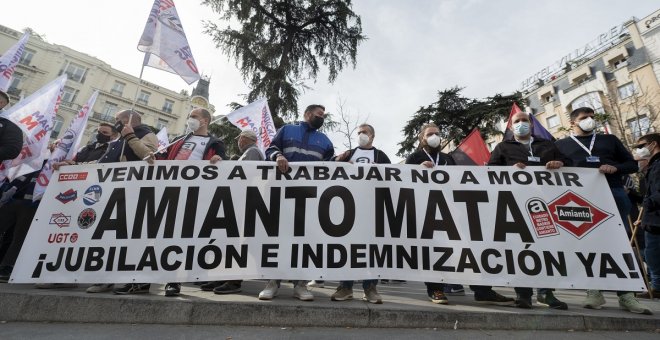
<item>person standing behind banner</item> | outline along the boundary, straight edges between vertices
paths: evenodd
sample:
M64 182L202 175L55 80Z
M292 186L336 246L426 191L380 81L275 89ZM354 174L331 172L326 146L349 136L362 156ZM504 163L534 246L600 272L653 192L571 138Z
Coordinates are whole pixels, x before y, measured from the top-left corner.
M4 118L0 117L0 162L13 159L19 156L21 150L23 145L23 134L20 128L10 121ZM9 102L9 96L4 92L0 91L0 112Z
M642 158L650 158L648 162L648 169L645 177L646 179L645 183L646 187L642 205L643 210L641 222L641 226L644 230L645 244L645 259L648 269L653 296L648 295L651 298L660 298L660 160L660 134L656 133L652 133L641 137L637 142L634 148L637 157ZM640 225L640 220L635 223Z
M115 114L115 130L120 133L120 138L110 143L105 154L99 159L98 163L111 163L142 160L157 150L158 144L158 140L156 136L147 125L142 124L140 114L131 110L123 110Z
M266 152L266 159L276 162L278 170L284 173L290 171L289 162L330 161L334 155L334 148L329 138L323 133L318 130L323 126L325 115L325 106L314 104L306 108L304 114L304 121L283 126L276 134ZM294 297L304 301L311 301L315 298L307 288L305 281L294 281ZM270 300L277 295L281 280L270 280L264 290L259 293L259 300Z
M519 112L511 117L513 138L503 140L494 148L487 165L512 165L523 170L527 166L544 166L548 169L557 169L571 162L560 152L552 141L532 137L532 129L529 114L524 112ZM567 310L569 306L554 296L553 289L541 288L537 292L537 302L553 309ZM533 294L533 288L514 287L518 297L515 302L516 307L527 309L532 308L531 298ZM480 295L488 294L492 286L475 286L469 287Z
M112 125L105 123L100 123L97 129L97 134L95 138L95 141L87 145L78 151L72 160L64 160L53 164L53 170L59 170L60 166L86 164L95 163L104 155L107 150L109 143L113 140L117 139L118 134Z
M373 141L375 137L375 131L372 125L366 124L361 124L358 128L357 132L358 136L358 147L346 151L335 158L335 161L346 162L359 165L380 164L391 164L390 160L386 154L373 146ZM377 290L378 279L364 279L362 282L364 293L362 300L377 304L382 304L382 299ZM353 285L354 281L341 281L336 291L331 297L331 301L341 301L353 299Z
M192 110L187 121L187 127L191 132L170 145L161 155L158 159L167 160L209 160L212 165L221 160L226 158L224 145L221 140L208 134L208 127L212 119L210 112L206 109L198 108ZM149 292L150 284L127 284L127 285L114 291L117 294L124 294L145 293ZM164 295L170 297L179 296L181 289L181 283L173 283L166 283ZM154 152L151 152L145 160L151 164L154 162Z
M594 119L595 111L588 107L582 107L574 110L570 113L570 120L572 131L570 136L556 141L557 148L571 160L572 166L587 168L596 168L605 175L625 228L628 233L630 229L627 216L629 215L631 204L623 188L622 175L634 173L638 170L637 163L630 153L616 136L607 134L595 134L596 123ZM631 312L641 314L652 314L649 308L639 303L632 292L618 291L619 305ZM589 309L600 309L605 303L604 295L598 290L587 290L587 297L582 306Z
M139 161L153 152L157 151L158 142L157 138L148 126L141 124L141 117L139 113L131 110L123 110L115 113L115 130L120 133L120 138L110 143L104 155L99 159L98 163L113 163L131 161ZM136 284L128 284L123 287L113 290L117 294L148 293L149 284L134 283ZM88 292L93 293L106 291L112 288L113 284L97 284L88 288Z
M405 164L420 164L428 168L433 168L439 166L451 166L456 165L454 160L448 154L441 152L441 146L440 131L437 125L433 123L426 123L421 129L418 135L418 149L407 157ZM444 292L445 284L436 282L425 282L428 297L433 303L440 304L450 304Z
M262 152L256 144L258 140L257 135L252 131L246 130L241 132L237 138L238 147L241 154L237 161L264 161L264 156ZM216 294L232 294L241 292L242 280L232 280L228 281L214 281L203 284L200 288L203 290L212 290Z

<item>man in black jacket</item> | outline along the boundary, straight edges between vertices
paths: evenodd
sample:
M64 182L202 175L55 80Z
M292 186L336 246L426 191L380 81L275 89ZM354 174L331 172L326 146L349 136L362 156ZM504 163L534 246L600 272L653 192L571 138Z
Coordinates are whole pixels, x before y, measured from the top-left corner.
M373 142L375 135L375 131L372 125L367 124L363 124L358 127L358 147L346 151L335 158L335 161L349 162L355 164L391 164L391 162L385 153L380 150L373 147ZM362 284L364 291L363 300L377 304L382 304L382 299L378 292L376 286L379 280L375 279L365 279ZM336 291L331 297L331 301L341 301L353 299L353 281L341 281Z
M616 136L607 134L595 134L596 123L594 119L595 111L587 106L576 109L570 113L570 119L572 130L571 135L556 142L557 148L572 161L572 166L590 168L596 168L605 175L625 228L629 231L628 218L631 207L631 203L625 192L623 185L622 175L634 173L638 170L638 165L630 153ZM637 301L632 292L617 291L620 306L634 313L645 314L652 314L651 310ZM604 295L598 290L588 290L583 307L590 309L600 309L605 303Z
M520 112L511 117L512 129L512 137L504 140L495 147L487 165L512 165L522 169L528 165L533 166L544 166L549 169L557 169L570 163L569 159L560 152L552 141L536 138L532 134L532 125L528 113ZM550 308L564 310L568 309L568 305L555 297L552 289L540 288L537 293L537 301L541 304L549 306ZM528 309L532 307L531 297L534 289L525 287L514 287L517 294L516 307ZM471 286L472 291L482 294L493 288L489 286Z
M7 119L0 117L0 162L16 158L19 155L23 145L23 134L19 127ZM9 96L4 92L0 91L0 111L9 103Z
M73 160L65 160L53 164L53 169L58 170L60 166L67 165L85 164L92 163L96 163L107 151L108 146L111 141L116 139L118 135L113 126L107 123L100 123L96 134L95 141L85 146L77 152Z
M637 142L635 148L638 157L650 157L648 168L646 175L646 189L642 205L643 211L641 226L645 231L644 235L645 239L645 259L648 269L654 298L660 298L660 161L660 134L656 133L651 133L640 138Z

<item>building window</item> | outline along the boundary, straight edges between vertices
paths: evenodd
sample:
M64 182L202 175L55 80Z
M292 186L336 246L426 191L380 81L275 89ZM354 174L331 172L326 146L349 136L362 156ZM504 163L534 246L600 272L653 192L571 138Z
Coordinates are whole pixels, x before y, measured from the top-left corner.
M101 112L101 119L106 121L110 121L114 120L114 116L115 114L118 110L118 105L114 103L109 102L105 102Z
M143 105L147 105L149 100L150 94L149 92L142 90L141 90L138 97L137 102L143 104Z
M546 94L548 95L544 95L542 99L543 99L543 103L546 104L554 102L555 100L554 96L551 94Z
M556 115L554 115L547 118L546 121L548 128L552 128L556 127L560 125L560 120L558 116Z
M59 74L66 73L68 78L68 79L74 81L84 83L87 69L83 66L78 64L67 61L63 70Z
M24 52L19 60L19 63L26 66L30 66L30 64L34 55L36 52L36 51L29 49L25 49Z
M575 99L571 104L571 111L581 107L588 107L593 109L597 113L601 114L605 112L600 96L598 92L592 92L581 96Z
M624 67L628 65L627 60L627 58L622 58L612 62L612 66L614 69L618 69Z
M111 93L121 96L123 93L124 88L126 84L118 81L115 81L111 90Z
M74 102L76 98L79 91L80 90L75 89L71 87L65 86L63 90L62 97L62 102L70 103Z
M60 116L56 116L53 120L53 126L51 135L51 139L56 139L59 135L63 125L64 120Z
M635 94L635 87L633 81L622 86L618 87L618 93L619 97L621 100L626 99L630 97L634 94Z
M8 92L15 92L20 90L20 83L24 80L24 76L23 74L18 72L14 72L12 76L12 79L8 88Z
M174 101L167 99L165 99L165 101L163 105L162 111L166 112L171 114L173 110Z
M156 129L160 131L162 128L167 127L168 124L168 120L158 119L156 125Z
M650 132L650 121L648 116L644 115L637 118L631 119L627 121L628 125L630 129L633 140L637 141L636 140Z

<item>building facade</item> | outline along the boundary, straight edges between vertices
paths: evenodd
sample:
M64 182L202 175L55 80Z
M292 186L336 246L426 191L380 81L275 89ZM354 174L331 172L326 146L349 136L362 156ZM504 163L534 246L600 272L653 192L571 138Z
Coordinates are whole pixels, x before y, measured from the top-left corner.
M660 131L660 122L657 118L660 111L660 10L642 19L632 19L601 33L593 40L569 53L522 82L521 90L526 103L526 110L533 115L558 139L569 135L570 126L568 114L577 107L588 106L596 110L601 132L616 134L627 146L632 146L639 137L649 132Z
M166 126L170 137L184 132L187 115L193 108L201 107L213 112L215 108L208 102L208 93L209 79L201 79L190 95L184 92L180 93L140 79L112 67L104 61L64 46L49 43L33 32L30 37L24 53L14 73L8 92L12 104L28 96L65 72L68 78L62 96L61 104L54 122L51 138L56 139L67 128L71 121L95 90L99 90L99 95L93 107L82 141L84 145L95 136L96 129L101 122L114 123L114 114L121 110L131 108L135 99L134 110L142 114L142 122L159 130ZM18 41L23 33L4 26L0 25L0 51L6 51Z

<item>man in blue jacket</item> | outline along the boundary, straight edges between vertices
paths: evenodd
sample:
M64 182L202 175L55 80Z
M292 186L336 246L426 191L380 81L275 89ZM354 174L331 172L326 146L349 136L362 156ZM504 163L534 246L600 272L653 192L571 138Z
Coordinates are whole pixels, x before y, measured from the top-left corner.
M266 159L277 162L277 169L285 174L289 169L289 162L330 161L334 154L334 148L332 143L324 133L318 131L323 124L325 116L325 106L314 104L307 107L304 113L304 121L283 126L276 134L266 152ZM294 281L294 297L304 301L311 301L315 298L307 288L305 281ZM259 300L270 300L277 295L281 280L270 280L264 290L259 293Z

